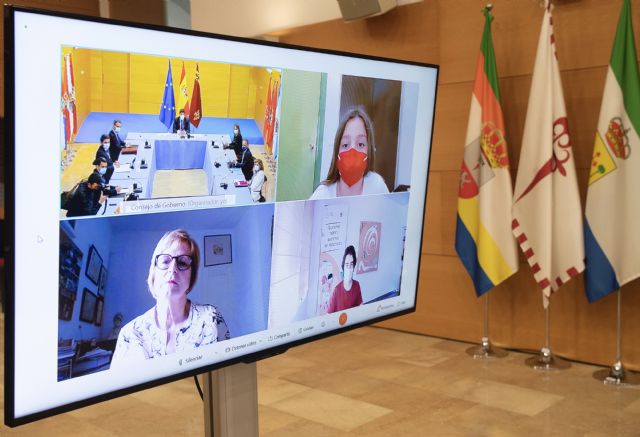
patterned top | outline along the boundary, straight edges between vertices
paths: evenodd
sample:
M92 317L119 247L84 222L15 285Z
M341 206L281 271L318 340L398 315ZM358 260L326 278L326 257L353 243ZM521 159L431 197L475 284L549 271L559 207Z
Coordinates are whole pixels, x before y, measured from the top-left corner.
M147 359L167 355L167 332L157 326L156 319L156 306L126 324L120 331L111 365L134 359ZM181 352L217 342L230 339L230 334L227 325L217 308L208 304L197 304L190 301L189 315L181 327L176 331L176 339L175 352Z

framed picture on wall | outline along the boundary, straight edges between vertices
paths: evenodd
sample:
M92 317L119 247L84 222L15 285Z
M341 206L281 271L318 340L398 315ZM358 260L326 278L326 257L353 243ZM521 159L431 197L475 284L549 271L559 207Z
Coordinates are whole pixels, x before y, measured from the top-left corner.
M94 323L95 319L97 301L98 297L92 292L88 289L84 287L81 306L80 315L80 320L84 322L90 323Z
M100 278L98 286L98 295L104 298L106 285L107 275L107 270L103 264L101 267L100 274Z
M221 235L204 236L204 266L212 266L232 263L232 243L230 234L225 234Z
M103 311L104 305L104 298L100 296L97 297L97 298L95 310L95 317L94 324L97 326L101 326L102 322Z
M86 266L85 274L94 284L98 285L100 278L100 274L103 262L101 257L94 245L91 245L90 248Z

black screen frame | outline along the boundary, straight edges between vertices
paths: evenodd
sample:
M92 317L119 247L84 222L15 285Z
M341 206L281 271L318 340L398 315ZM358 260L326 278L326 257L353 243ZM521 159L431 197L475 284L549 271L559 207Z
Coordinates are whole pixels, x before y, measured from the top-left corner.
M281 354L293 347L305 344L379 322L415 312L417 306L419 287L416 287L414 307L381 316L302 339L217 363L178 373L100 395L19 417L15 417L14 398L16 388L14 379L15 365L15 304L14 300L15 286L15 145L15 117L13 111L15 104L14 90L15 86L14 61L15 55L15 12L21 12L157 31L289 49L381 61L432 68L436 70L432 126L429 142L432 146L435 127L435 111L437 100L439 72L439 66L434 64L294 45L277 42L237 37L150 24L138 23L9 5L4 5L3 11L4 15L5 129L4 141L5 179L5 224L4 228L5 284L4 292L5 332L4 421L7 426L14 427L119 397L239 363L250 363ZM430 173L427 174L424 203L422 214L422 230L425 224L428 181ZM419 284L422 248L418 254L418 268L416 272L416 284ZM431 161L431 145L427 162L429 168ZM424 231L420 237L420 247L423 247Z

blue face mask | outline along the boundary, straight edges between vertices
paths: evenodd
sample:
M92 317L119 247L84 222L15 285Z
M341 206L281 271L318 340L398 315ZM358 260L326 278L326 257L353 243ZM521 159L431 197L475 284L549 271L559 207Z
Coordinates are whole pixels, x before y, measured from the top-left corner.
M119 130L122 128L118 127L114 127L114 131L117 133L121 131Z
M106 174L107 168L105 167L103 168L99 168L99 170L98 171L100 175L102 175Z

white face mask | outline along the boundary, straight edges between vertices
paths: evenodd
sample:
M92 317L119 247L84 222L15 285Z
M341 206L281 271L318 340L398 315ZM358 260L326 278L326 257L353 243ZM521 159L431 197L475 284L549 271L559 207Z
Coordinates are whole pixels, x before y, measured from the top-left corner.
M253 171L254 169L255 174L256 173L260 170L259 166L254 166Z
M353 269L351 268L345 268L344 271L344 280L348 282L349 281L351 281L353 277Z
M236 134L236 136L239 132L239 130L238 129L234 129L234 134Z
M185 116L184 115L180 115L180 120L184 120Z
M118 133L119 131L120 133L120 127L114 127L114 131Z
M110 143L103 143L102 146L104 150L108 150L110 146Z

